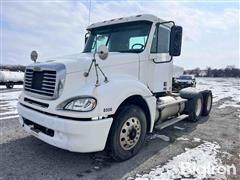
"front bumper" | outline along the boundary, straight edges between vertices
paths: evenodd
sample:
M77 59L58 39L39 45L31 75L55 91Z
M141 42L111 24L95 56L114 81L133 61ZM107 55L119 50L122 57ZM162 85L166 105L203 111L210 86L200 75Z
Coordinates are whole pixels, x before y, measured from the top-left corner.
M76 152L91 152L102 151L105 147L108 135L113 119L114 118L109 118L100 120L92 121L79 121L60 118L56 116L52 116L44 114L28 108L18 103L18 112L20 116L19 120L24 129L31 134L45 142L54 146L71 151ZM55 134L51 136L41 131L36 131L29 125L23 122L26 119L46 129L51 129Z

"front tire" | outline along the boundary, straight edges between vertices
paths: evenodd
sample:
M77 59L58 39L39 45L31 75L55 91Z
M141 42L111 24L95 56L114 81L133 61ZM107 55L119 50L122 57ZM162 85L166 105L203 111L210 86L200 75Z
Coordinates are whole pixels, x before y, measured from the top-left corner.
M109 152L113 159L117 161L123 161L128 159L132 157L137 154L140 150L145 141L145 139L147 128L147 124L146 117L142 109L137 106L133 105L128 105L121 107L117 113L110 131L107 147L108 147Z

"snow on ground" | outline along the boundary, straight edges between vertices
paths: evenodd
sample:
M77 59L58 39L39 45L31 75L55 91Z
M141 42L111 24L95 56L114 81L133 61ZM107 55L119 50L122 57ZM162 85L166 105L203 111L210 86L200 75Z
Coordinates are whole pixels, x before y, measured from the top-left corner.
M224 101L224 104L218 108L224 108L228 106L240 107L240 79L238 78L197 78L197 88L202 89L208 89L212 90L213 96L213 102L216 102L220 100L225 98L229 98L228 100Z
M236 103L235 105L234 101L225 101L224 104L221 105L217 108L221 109L229 106L233 107L240 108L239 100L237 105Z
M174 128L175 129L182 130L186 129L175 125Z
M179 141L188 141L189 139L188 138L180 137L176 139Z
M202 140L199 138L195 138L194 137L193 142L200 142Z
M192 149L187 149L187 147L185 152L174 157L170 160L163 166L157 166L151 170L148 174L136 175L136 180L141 180L156 179L160 180L187 179L193 179L197 180L204 179L226 179L226 171L222 171L225 167L222 163L221 159L219 158L219 154L225 154L225 152L221 152L219 144L215 142L211 142L203 141L202 144Z
M7 92L1 92L0 90L0 120L2 120L14 118L18 117L17 109L16 109L18 98L21 92L20 89L19 91ZM19 86L19 88L21 87L23 86Z
M14 85L13 89L14 87L14 89L17 88L22 88L24 86L22 85ZM1 85L0 88L1 89L7 89L5 85ZM1 93L1 92L0 91L0 93Z

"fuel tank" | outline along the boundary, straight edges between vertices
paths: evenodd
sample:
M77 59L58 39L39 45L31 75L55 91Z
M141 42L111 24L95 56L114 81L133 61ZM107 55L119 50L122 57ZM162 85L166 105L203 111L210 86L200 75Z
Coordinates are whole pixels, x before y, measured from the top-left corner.
M160 123L167 120L172 117L182 113L185 107L185 102L186 100L178 96L166 96L162 97L159 97L157 101L157 110L155 122L158 123Z
M5 71L0 71L0 82L16 82L23 81L24 77L24 73L23 72L19 72Z

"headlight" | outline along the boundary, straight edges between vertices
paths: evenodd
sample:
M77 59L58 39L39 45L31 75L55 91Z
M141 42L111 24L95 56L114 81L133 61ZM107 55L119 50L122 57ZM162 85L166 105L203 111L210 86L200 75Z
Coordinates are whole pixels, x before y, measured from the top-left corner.
M78 97L71 99L64 103L64 104L61 109L66 110L74 111L85 112L91 111L96 107L97 103L96 99L95 99L91 97Z

